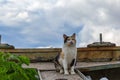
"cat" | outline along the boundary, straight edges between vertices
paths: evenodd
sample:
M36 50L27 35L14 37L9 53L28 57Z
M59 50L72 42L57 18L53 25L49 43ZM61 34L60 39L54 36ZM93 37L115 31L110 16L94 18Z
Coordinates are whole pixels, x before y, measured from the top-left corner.
M63 73L67 75L70 74L75 74L75 70L74 70L76 63L77 52L76 43L76 35L74 32L72 36L68 36L65 34L63 34L64 42L62 49L62 51L56 56L54 61L56 70L60 72L61 73Z

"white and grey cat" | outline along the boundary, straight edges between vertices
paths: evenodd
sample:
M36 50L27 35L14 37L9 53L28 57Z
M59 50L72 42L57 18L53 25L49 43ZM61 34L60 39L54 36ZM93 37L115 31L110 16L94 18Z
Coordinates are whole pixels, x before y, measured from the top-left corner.
M59 71L61 72L59 73L70 74L75 74L74 68L75 68L77 54L76 41L76 35L75 32L72 36L68 36L65 34L63 34L64 42L64 44L62 50L55 58L54 63L55 61L55 66L58 72Z

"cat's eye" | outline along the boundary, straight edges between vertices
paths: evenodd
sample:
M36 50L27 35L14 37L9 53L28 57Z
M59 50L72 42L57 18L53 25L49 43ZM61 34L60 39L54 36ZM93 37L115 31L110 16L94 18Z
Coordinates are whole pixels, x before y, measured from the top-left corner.
M76 39L71 39L74 40Z

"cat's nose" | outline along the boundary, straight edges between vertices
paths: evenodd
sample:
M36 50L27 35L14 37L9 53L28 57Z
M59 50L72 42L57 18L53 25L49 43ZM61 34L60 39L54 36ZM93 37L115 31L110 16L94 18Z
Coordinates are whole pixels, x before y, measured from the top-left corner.
M73 44L72 40L70 43L71 44Z

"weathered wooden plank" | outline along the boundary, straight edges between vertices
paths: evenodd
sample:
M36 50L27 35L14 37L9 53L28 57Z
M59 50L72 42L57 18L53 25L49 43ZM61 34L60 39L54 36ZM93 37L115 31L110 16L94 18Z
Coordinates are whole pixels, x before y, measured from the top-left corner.
M17 48L13 49L0 49L0 51L8 52L17 53L29 53L27 52L32 53L41 52L42 53L49 52L47 53L52 52L57 52L61 51L61 48ZM79 52L86 51L120 51L120 46L116 46L118 47L105 47L93 48L89 48L85 47L77 48L78 52L81 51Z
M77 75L66 75L58 73L55 71L41 71L42 79L45 80L83 80L80 76L76 74Z
M0 49L0 51L14 53L22 53L20 54L25 53L47 53L54 52L58 52L62 49L58 48L43 48L45 49L39 48L34 48L24 49L20 48L22 49Z
M102 70L106 69L119 68L120 66L120 62L114 63L115 62L111 63L113 62L109 63L108 63L100 65L90 66L80 67L76 68L79 69L81 71L89 71Z
M77 59L79 61L107 61L116 60L120 60L120 47L108 47L92 48L87 48L83 47L85 48L77 48L78 52ZM48 58L48 62L49 61L54 58L57 54L58 53L61 51L61 48L47 48L43 49L37 48L33 48L31 49L0 49L1 52L9 52L15 54L28 56L30 59L36 61L34 60L39 61L47 61Z
M89 71L100 70L108 69L115 68L119 68L120 66L120 61L114 61L110 62L77 62L76 69L78 69L83 72ZM41 62L39 63L30 63L30 65L29 66L23 65L23 67L32 68L36 68L42 71L44 71L49 70L47 71L51 70L49 71L53 70L54 71L55 70L54 63L50 62Z

